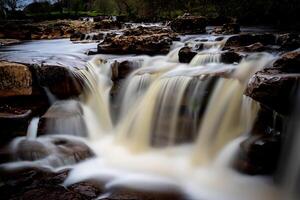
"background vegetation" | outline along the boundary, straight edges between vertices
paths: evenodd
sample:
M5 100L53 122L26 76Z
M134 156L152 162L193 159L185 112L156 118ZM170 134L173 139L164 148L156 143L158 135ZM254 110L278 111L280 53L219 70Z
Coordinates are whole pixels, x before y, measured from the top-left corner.
M242 24L259 24L286 25L295 26L299 24L300 14L300 0L39 0L35 0L30 4L26 6L20 12L20 5L24 4L24 0L0 0L0 17L4 18L22 18L26 17L33 18L75 18L79 16L114 15L125 17L130 20L156 21L166 19L171 19L186 12L198 15L202 15L210 17L214 17L231 16L239 19Z

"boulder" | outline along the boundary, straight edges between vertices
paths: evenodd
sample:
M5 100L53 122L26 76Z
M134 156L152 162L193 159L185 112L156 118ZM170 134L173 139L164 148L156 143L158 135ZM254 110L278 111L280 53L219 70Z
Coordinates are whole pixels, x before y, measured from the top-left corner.
M34 71L35 69L35 75L37 78L37 87L42 87L46 88L56 97L60 99L66 99L72 97L76 97L82 93L83 88L81 82L82 82L80 78L76 75L76 69L70 68L64 66L58 65L53 65L43 64L40 66L35 66Z
M277 40L277 44L280 45L283 50L294 50L300 48L300 34L292 33L287 33L285 34L281 34L279 35Z
M31 95L32 93L32 75L28 67L22 64L0 61L0 97L18 96Z
M190 63L190 61L195 57L193 56L197 55L197 52L190 47L184 47L180 49L178 54L179 56L179 62L184 63Z
M196 34L205 33L206 31L207 22L207 18L202 16L194 16L187 14L185 14L185 15L177 17L177 18L173 20L170 24L171 29L176 32L186 34Z
M294 102L292 102L294 93L296 91L292 90L298 86L298 82L300 78L299 62L299 58L300 52L298 51L285 53L275 62L273 66L262 70L256 73L250 80L246 89L245 94L274 110L280 113L285 114L289 114L293 108Z
M141 64L142 63L137 60L129 60L119 61L115 60L111 65L112 74L111 77L112 81L118 81L124 79L133 71L139 67L140 67Z
M230 64L235 63L239 63L241 61L242 57L241 55L235 52L227 51L226 52L222 52L221 55L220 61L223 63Z
M70 40L72 41L76 41L83 40L85 38L85 34L77 31L76 31L70 36Z

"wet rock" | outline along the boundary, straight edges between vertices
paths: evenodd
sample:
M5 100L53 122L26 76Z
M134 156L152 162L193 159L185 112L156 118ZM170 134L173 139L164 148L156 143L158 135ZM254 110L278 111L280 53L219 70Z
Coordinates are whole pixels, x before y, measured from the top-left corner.
M27 66L20 64L3 61L0 61L0 97L18 96L31 95L32 91L32 76L30 71Z
M81 81L76 74L76 69L73 69L58 65L42 65L41 67L37 66L35 69L38 85L40 87L48 88L51 93L52 94L56 97L60 99L65 99L73 97L76 97L81 94L83 89L82 86Z
M287 34L282 34L278 36L277 43L277 44L281 46L282 49L287 50L294 50L298 48L300 48L300 35L295 33L285 33Z
M250 137L240 144L240 150L238 154L238 158L235 163L235 168L244 173L253 175L260 174L269 174L273 173L276 169L280 153L280 137L276 135L258 135Z
M29 139L25 137L21 138L17 138L11 145L11 149L9 153L9 157L11 158L11 161L31 161L38 164L55 167L61 167L67 165L72 165L90 158L94 156L94 154L90 148L81 140L77 138L73 137L59 136L43 136L35 139Z
M229 23L225 24L221 27L219 27L215 28L212 32L214 34L237 34L241 32L240 29L240 25L236 23Z
M197 52L192 49L194 48L188 47L184 47L180 49L178 54L179 56L179 62L184 63L190 63L190 61L195 57L193 56L197 55Z
M274 63L273 67L264 69L256 73L250 80L247 88L245 94L278 112L284 114L290 113L294 103L292 101L295 90L298 85L298 82L300 77L298 68L299 64L299 51L297 52L290 52L285 54L279 59Z
M131 36L120 35L109 37L111 36L107 36L98 46L98 53L119 54L151 54L149 55L158 54L166 54L168 53L170 49L170 45L172 44L172 40L168 34L151 34L153 35Z
M81 200L94 199L102 193L102 188L101 188L89 181L77 183L72 185L67 188L62 185L67 176L69 172L69 169L62 170L57 172L53 172L47 169L39 168L29 168L31 167L18 170L5 171L1 172L2 182L0 189L0 194L3 199L11 200L15 199L34 200L51 200L55 199L60 200L72 200L76 199Z
M242 34L236 35L229 37L225 44L225 48L232 47L238 47L251 45L255 43L260 43L264 45L275 45L276 43L276 36L273 34L265 33L267 34L257 34L244 33Z
M94 26L95 29L103 29L105 30L118 29L122 28L122 24L118 21L108 20L110 19L106 19L102 20L98 22L95 23Z
M242 57L242 56L237 53L229 51L225 52L223 52L221 53L221 57L220 59L222 63L230 64L235 63L239 63L241 61Z
M112 81L118 81L122 79L125 79L131 72L140 67L141 63L142 62L131 60L119 61L115 60L111 65L112 75L111 77Z
M185 15L181 16L178 17L170 23L170 26L172 30L179 33L190 34L194 34L205 33L206 31L207 22L207 18L206 18L202 16L193 16L189 14L183 14Z

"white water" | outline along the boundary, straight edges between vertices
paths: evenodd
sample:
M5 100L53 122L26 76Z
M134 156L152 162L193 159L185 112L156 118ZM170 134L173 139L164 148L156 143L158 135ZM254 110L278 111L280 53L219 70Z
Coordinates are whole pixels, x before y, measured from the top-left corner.
M32 119L28 127L27 132L27 139L36 139L37 135L39 121L39 117L36 117Z

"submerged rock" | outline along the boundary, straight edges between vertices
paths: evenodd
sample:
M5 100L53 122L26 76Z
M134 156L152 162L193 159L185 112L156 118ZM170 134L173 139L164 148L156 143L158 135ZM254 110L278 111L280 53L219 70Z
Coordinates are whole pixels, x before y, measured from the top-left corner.
M208 22L206 17L200 16L193 16L189 14L185 14L182 16L180 16L173 20L170 24L172 30L179 33L190 34L196 34L205 33L206 31L207 22Z
M32 75L28 67L24 65L20 64L2 61L0 61L0 97L18 96L31 95L32 93Z

